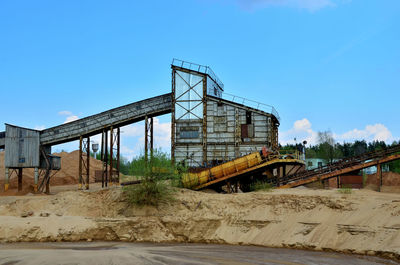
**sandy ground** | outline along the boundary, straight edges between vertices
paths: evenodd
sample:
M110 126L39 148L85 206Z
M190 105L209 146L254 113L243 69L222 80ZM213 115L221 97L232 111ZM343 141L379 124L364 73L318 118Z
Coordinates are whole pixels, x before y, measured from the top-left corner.
M382 264L398 264L395 262L375 257L318 252L299 250L270 248L249 246L235 246L206 244L168 244L101 242L79 242L77 243L21 243L0 245L0 265L10 264L41 265L63 264L67 265L76 264L116 264L155 265L165 264L184 265L190 264L207 265L219 265L223 264L244 265L252 264L257 265L269 264L274 265L290 265L313 264L335 265Z
M175 202L163 206L138 208L127 205L120 188L114 187L107 190L81 191L60 191L56 195L0 196L0 241L5 242L63 241L90 241L95 240L141 242L165 242L218 243L240 245L250 245L318 250L373 255L400 260L400 194L382 193L366 190L356 190L351 194L342 194L335 190L322 190L294 189L236 194L220 194L192 191L184 189L177 190Z

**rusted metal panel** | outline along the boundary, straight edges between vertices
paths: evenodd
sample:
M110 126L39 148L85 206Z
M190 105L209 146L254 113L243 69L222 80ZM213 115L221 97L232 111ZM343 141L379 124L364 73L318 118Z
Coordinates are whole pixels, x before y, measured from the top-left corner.
M39 131L34 130L6 124L5 151L5 159L4 166L10 168L19 168L40 167L40 142L39 138L40 136Z
M244 138L248 138L249 136L248 129L248 125L246 124L241 124L241 137Z

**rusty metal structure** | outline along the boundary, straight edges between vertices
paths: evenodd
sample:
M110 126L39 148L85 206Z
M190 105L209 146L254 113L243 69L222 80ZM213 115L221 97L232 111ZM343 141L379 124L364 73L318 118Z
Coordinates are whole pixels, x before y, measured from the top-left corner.
M340 176L350 173L358 172L362 169L374 166L377 166L378 184L378 191L380 191L382 184L382 164L400 159L400 145L396 145L385 149L372 152L365 153L361 155L343 159L325 166L314 169L286 175L278 181L276 179L272 182L280 188L290 188L299 186L318 181L325 181L331 178L337 178L338 188L340 185Z
M305 166L304 161L300 159L300 154L297 150L289 155L281 154L278 152L270 152L264 147L262 151L249 154L221 164L198 172L188 173L183 175L182 183L185 187L197 190L208 188L219 190L226 186L226 191L229 193L237 192L239 189L244 192L249 191L251 184L259 181L264 182L270 182L276 179L279 186L279 180L285 178L289 174L298 172L304 170Z
M260 149L265 146L273 150L278 150L278 136L279 116L274 107L228 94L224 92L224 85L209 67L174 59L172 63L172 90L171 131L171 154L177 163L182 163L190 167L202 167L207 168L245 155Z
M35 175L34 178L35 192L42 192L46 187L46 192L49 192L49 181L52 174L61 168L61 163L60 158L51 155L51 146L77 140L79 140L79 170L78 175L80 188L89 188L89 176L90 137L98 134L102 134L101 152L101 158L103 162L103 187L119 182L120 142L120 127L156 116L166 114L171 112L171 93L136 102L64 124L40 131L7 124L5 132L0 132L0 149L5 149L5 183L4 190L8 190L9 186L9 179L13 172L18 172L19 185L22 185L22 168L34 168Z
M40 191L45 188L49 193L49 182L52 171L60 169L60 159L51 155L51 146L77 140L79 141L79 188L89 189L91 137L98 134L102 135L100 155L103 162L102 183L103 187L119 183L120 145L120 127L140 121L145 121L145 155L146 159L152 156L154 144L154 117L171 113L171 156L173 161L194 168L206 169L248 155L265 147L274 152L278 152L278 128L281 120L274 107L229 94L224 91L224 85L209 67L174 59L171 64L172 74L172 88L170 93L139 101L54 127L39 131L6 124L6 132L0 132L0 148L5 148L5 157L6 183L4 189L7 190L10 173L18 171L18 179L22 184L22 168L35 168L35 191ZM266 173L267 165L245 173L253 176ZM286 167L290 165L287 159L283 169L275 164L273 169L277 175L287 171ZM238 178L231 175L228 182ZM39 184L39 175L42 180Z

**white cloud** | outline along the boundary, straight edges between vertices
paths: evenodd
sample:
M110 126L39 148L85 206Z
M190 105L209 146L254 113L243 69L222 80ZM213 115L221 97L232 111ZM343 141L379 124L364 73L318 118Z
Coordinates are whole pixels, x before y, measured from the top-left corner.
M79 119L79 117L75 115L71 115L71 116L66 117L65 122L64 120L63 124L71 122Z
M47 128L43 125L38 125L33 128L36 130L43 130Z
M144 125L142 124L132 124L122 127L121 128L121 134L122 132L124 136L132 137L136 137L144 134Z
M305 119L295 121L292 128L290 130L281 132L279 134L280 142L282 145L295 143L295 138L297 143L304 142L302 141L306 140L308 144L312 144L313 145L317 143L318 137L318 133L312 130L312 125L310 121L308 119L304 118Z
M356 129L346 132L342 134L334 134L335 139L340 142L345 141L351 141L363 139L367 141L384 141L390 143L394 140L392 134L387 127L382 124L378 123L373 125L368 125L363 129L362 130Z
M394 139L389 129L382 124L378 123L373 125L368 125L363 129L359 129L355 128L342 134L333 133L333 136L336 142L352 142L356 140L365 140L368 142L377 140L380 141L384 141L390 144ZM295 121L292 128L287 131L281 131L279 135L280 141L282 145L295 143L294 139L295 137L298 143L306 140L309 144L314 145L318 143L318 133L312 129L312 124L308 119L304 118L304 119Z
M337 6L332 0L238 0L239 5L244 9L249 10L259 9L274 6L279 6L293 8L304 9L308 10L312 12L319 10L323 8Z
M141 122L121 127L121 155L129 159L130 160L134 157L143 154L144 150L145 134L145 127L144 122ZM153 133L154 139L154 148L160 148L164 152L170 153L171 124L170 122L163 123L155 116L153 121L154 127Z
M73 114L71 111L66 110L58 112L59 115L63 116L67 116L64 122L63 123L63 124L71 122L79 119L79 117L78 116Z
M71 111L67 111L66 110L58 112L59 115L70 116L72 115L72 112Z

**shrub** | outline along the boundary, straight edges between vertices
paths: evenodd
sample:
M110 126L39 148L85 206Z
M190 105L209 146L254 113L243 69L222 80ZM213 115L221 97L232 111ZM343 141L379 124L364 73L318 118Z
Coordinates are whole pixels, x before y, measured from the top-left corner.
M264 191L268 191L272 190L272 186L271 184L264 181L256 181L252 183L251 182L249 190L252 191L260 191L260 190Z
M179 169L173 165L168 155L158 150L154 150L153 155L151 158L146 159L144 155L132 160L129 170L130 175L138 176L138 180L142 181L138 184L124 187L124 193L126 194L128 202L135 205L140 206L148 205L149 206L157 206L161 203L163 203L174 200L174 190L173 186L180 186L180 176L182 172L182 168Z
M351 194L352 192L352 188L349 186L345 185L338 189L338 192L344 194Z

